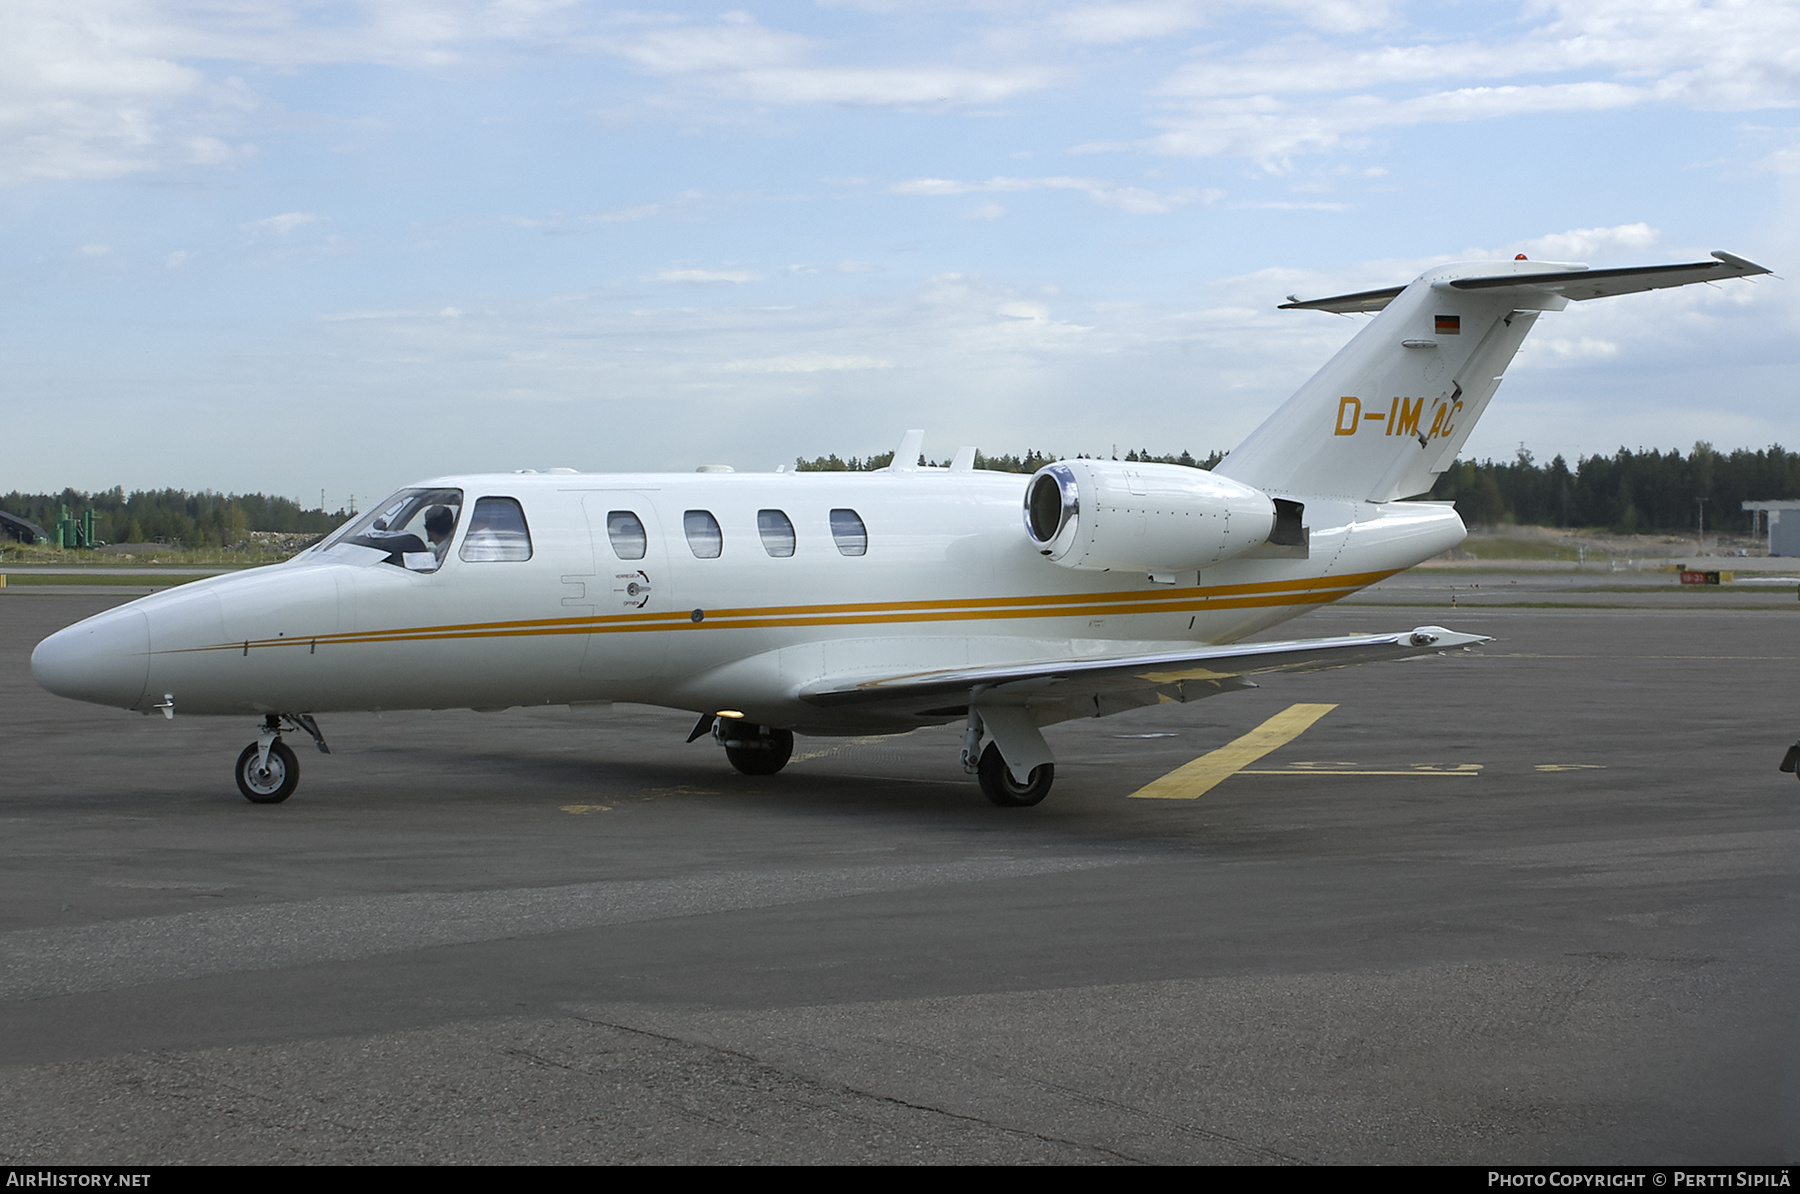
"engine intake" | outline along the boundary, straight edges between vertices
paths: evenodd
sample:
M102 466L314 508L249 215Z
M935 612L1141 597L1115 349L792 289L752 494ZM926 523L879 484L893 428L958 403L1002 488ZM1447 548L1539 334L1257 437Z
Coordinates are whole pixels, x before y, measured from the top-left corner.
M1055 462L1040 469L1028 485L1023 506L1027 534L1040 553L1063 566L1082 570L1168 572L1201 569L1267 542L1276 524L1276 504L1263 492L1207 471L1176 465L1076 459Z

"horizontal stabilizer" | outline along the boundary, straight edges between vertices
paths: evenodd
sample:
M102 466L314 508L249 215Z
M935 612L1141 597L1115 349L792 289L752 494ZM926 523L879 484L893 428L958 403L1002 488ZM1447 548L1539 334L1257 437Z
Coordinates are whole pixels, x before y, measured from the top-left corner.
M1343 295L1303 301L1290 294L1290 302L1278 305L1280 310L1315 310L1341 314L1364 313L1373 313L1383 309L1404 290L1405 286L1394 286Z
M1716 250L1713 261L1594 270L1572 265L1544 272L1461 278L1436 284L1462 291L1518 290L1559 295L1577 301L1731 278L1768 274L1771 270L1731 254ZM1314 310L1338 313L1373 313L1383 309L1406 288L1399 286L1304 301L1290 296L1291 302L1279 305L1281 310Z
M1144 693L1153 704L1159 692L1180 701L1247 686L1249 676L1278 672L1304 672L1433 653L1489 641L1486 637L1429 626L1392 634L1197 647L1175 652L1076 659L1065 658L1007 665L861 677L830 676L801 690L800 698L819 707L888 707L889 711L923 713L932 706L962 704L977 695L1061 704L1085 695Z

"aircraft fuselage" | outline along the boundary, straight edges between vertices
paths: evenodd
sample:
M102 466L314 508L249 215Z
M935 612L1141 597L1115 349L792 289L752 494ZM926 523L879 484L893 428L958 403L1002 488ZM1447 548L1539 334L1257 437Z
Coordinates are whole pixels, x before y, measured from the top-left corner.
M927 469L859 474L491 474L431 479L416 488L460 492L465 512L481 498L512 498L528 526L529 559L467 559L471 519L463 517L437 568L425 571L313 549L285 563L198 582L135 601L48 638L34 656L34 671L53 692L125 708L211 714L455 708L632 701L703 711L732 708L761 723L817 733L911 728L875 713L819 709L797 698L800 688L829 674L918 672L1057 656L1075 658L1233 642L1454 547L1466 532L1448 504L1307 501L1305 555L1244 556L1183 574L1075 571L1043 558L1023 528L1023 475ZM642 522L641 558L622 558L607 518L626 511ZM832 511L852 511L867 540L843 544ZM784 515L792 534L764 535L771 511ZM715 537L695 512L712 516Z

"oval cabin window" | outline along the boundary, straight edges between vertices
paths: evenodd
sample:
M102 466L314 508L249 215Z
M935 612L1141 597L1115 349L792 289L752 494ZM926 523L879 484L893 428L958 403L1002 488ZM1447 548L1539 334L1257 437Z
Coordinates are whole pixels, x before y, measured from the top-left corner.
M722 532L716 518L707 510L687 510L683 517L684 530L691 550L695 557L703 559L719 558L722 550Z
M840 553L846 556L862 556L866 554L868 539L866 528L861 518L854 510L841 508L830 510L830 522L833 538Z
M616 556L622 560L639 560L645 558L647 546L647 537L644 525L635 512L614 510L608 512L606 520L608 536Z
M771 557L784 558L794 556L796 537L793 525L787 515L779 509L764 509L757 512L758 529L765 549Z

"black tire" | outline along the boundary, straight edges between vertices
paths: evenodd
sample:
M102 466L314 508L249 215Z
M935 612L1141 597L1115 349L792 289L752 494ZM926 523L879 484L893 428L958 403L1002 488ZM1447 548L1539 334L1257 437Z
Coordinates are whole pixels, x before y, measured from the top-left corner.
M259 750L257 744L248 745L238 758L235 770L237 785L245 798L254 803L263 804L275 804L286 800L296 789L299 777L298 761L293 751L282 742L276 741L270 749L267 771L258 771Z
M756 736L729 739L725 747L726 755L730 763L743 774L757 776L773 775L782 770L790 759L793 751L794 737L791 731L758 727L760 733Z
M1031 771L1028 783L1022 786L1013 778L996 744L990 741L979 759L977 772L981 790L992 803L1001 807L1028 807L1040 803L1049 792L1054 780L1054 763L1041 764Z

